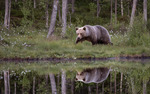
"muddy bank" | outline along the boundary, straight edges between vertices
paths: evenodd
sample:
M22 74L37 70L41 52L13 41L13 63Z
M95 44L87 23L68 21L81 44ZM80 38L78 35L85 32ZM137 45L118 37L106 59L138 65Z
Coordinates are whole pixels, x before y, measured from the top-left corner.
M86 61L103 61L112 60L127 61L139 61L146 60L150 60L150 56L137 55L131 56L133 55L129 56L124 56L114 57L110 57L96 58L91 57L79 58L58 58L54 57L46 58L16 58L18 57L14 58L0 58L0 61L13 62L21 62L28 61L26 62L41 61L47 61L58 62L62 62L71 61L69 62L73 61L71 62L78 61L83 61L81 60Z

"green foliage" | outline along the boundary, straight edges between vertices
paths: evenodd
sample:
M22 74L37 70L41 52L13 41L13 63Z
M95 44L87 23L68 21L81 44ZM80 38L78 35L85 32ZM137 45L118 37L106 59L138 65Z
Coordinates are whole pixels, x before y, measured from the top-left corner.
M24 27L24 25L30 26L34 23L33 22L34 17L33 10L32 6L33 8L31 0L26 0L28 1L23 2L22 6L21 4L20 7L21 11L24 17L22 19L21 23ZM32 14L32 15L31 16L31 14Z
M141 16L137 16L139 17L136 17L132 27L130 28L129 29L128 33L127 44L132 46L143 45L141 46L150 45L150 40L149 42L150 38L149 36L150 36L145 27L144 26L143 20Z

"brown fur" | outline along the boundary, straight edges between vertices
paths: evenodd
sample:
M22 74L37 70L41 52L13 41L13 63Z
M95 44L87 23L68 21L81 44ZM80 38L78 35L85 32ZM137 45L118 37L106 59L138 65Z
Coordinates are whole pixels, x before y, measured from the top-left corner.
M103 27L99 25L92 26L88 25L85 25L85 26L78 28L76 28L77 38L76 39L76 43L86 41L84 40L90 41L93 45L98 44L112 44L111 41L110 36L106 28Z

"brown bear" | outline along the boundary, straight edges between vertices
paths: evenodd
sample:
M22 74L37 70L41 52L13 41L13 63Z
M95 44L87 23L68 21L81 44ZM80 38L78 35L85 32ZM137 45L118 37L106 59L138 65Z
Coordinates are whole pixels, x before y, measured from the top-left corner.
M110 36L107 29L102 26L98 25L93 26L89 25L85 25L85 26L78 28L76 28L76 32L77 36L76 40L76 44L79 42L81 42L85 40L86 40L92 43L93 45L98 44L111 44L112 45Z
M101 68L86 69L81 72L78 72L76 75L76 81L80 81L86 83L100 83L107 79L108 76L111 70L110 68L101 67Z

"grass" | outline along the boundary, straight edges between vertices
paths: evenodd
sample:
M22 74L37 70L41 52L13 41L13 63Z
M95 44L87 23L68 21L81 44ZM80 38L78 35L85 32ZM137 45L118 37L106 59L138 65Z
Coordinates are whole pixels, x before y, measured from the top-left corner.
M113 31L110 32L111 38L113 45L95 45L93 46L90 42L84 41L83 43L75 44L76 35L75 32L75 26L73 25L67 29L66 34L66 38L61 38L59 29L57 28L54 35L54 36L49 39L46 38L47 34L47 30L43 29L44 30L40 30L34 29L30 27L23 27L13 28L10 30L4 29L0 26L0 58L47 58L51 57L58 58L75 58L73 59L80 58L90 58L88 57L97 58L109 57L130 56L142 56L142 55L146 56L150 56L150 36L148 30L147 30L143 28L143 24L140 22L142 19L140 20L136 20L135 23L132 28L130 28L127 33L122 34L123 31L117 31L113 32ZM140 18L135 18L138 19Z
M46 32L35 32L29 31L30 34L22 34L24 35L18 34L14 34L6 33L8 34L1 33L1 34L3 38L0 42L3 45L0 45L0 58L17 58L15 57L24 58L46 58L50 57L63 58L83 58L94 57L98 58L103 57L116 57L120 56L137 55L143 55L150 56L150 50L149 45L145 46L146 45L130 46L131 45L128 46L125 42L126 37L122 35L118 34L116 35L112 35L112 41L114 44L113 46L109 45L94 45L94 46L89 42L86 41L82 43L76 44L75 43L75 38L69 39L70 38L65 39L61 39L53 40L46 39ZM10 34L9 36L7 35Z

